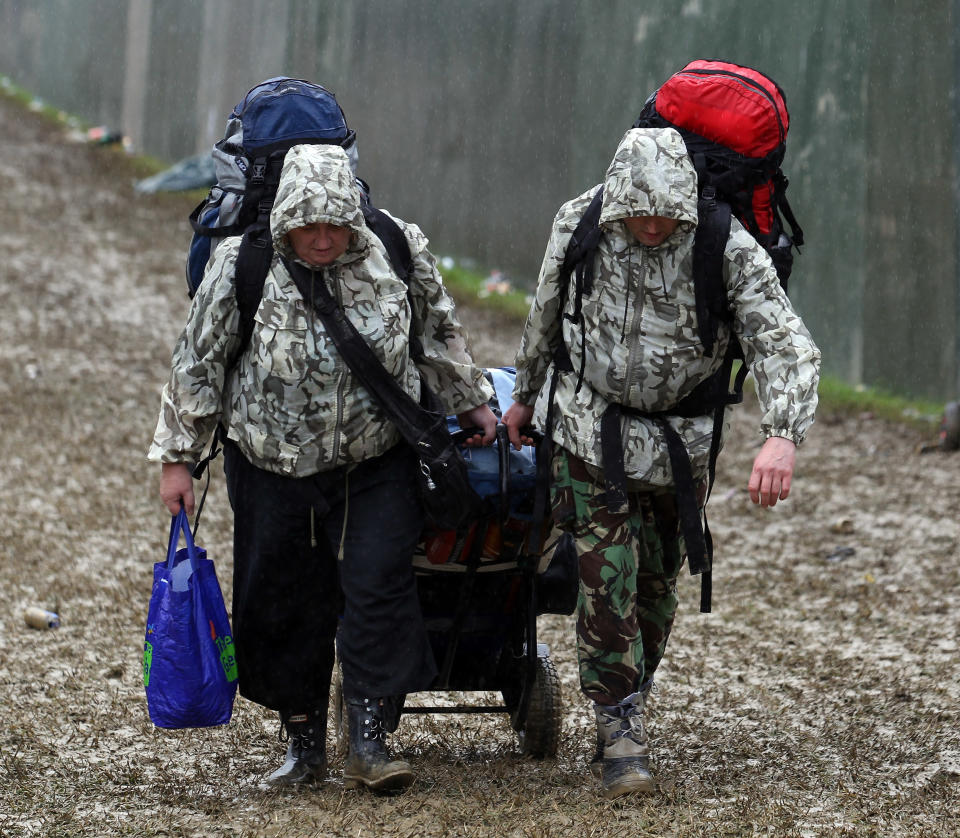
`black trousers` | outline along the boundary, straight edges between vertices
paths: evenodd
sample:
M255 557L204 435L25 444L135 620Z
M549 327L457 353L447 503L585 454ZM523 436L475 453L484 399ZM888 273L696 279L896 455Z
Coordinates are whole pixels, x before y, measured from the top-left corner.
M437 673L424 625L412 569L412 554L420 536L423 519L413 480L415 464L408 449L401 445L348 471L340 469L305 478L288 478L254 467L229 440L224 449L228 491L234 514L234 566L233 627L241 696L275 710L292 713L321 709L327 702L336 641L340 655L346 696L378 698L427 689Z

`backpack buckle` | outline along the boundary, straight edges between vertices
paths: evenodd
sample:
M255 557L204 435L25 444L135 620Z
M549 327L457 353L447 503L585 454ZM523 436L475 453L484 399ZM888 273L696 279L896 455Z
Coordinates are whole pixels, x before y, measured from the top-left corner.
M258 249L266 249L272 242L266 230L261 228L247 233L245 237L250 247Z

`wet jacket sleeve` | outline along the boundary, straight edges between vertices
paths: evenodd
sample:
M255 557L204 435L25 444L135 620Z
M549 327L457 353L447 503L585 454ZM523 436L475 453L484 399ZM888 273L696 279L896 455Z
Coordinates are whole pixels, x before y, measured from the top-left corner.
M809 332L779 284L770 259L743 228L736 223L726 249L728 299L735 316L733 328L743 348L746 361L755 379L758 399L762 409L761 427L765 435L784 437L799 445L813 421L816 407L821 355Z
M414 268L409 287L413 310L412 337L419 338L423 351L423 358L418 361L418 366L427 384L444 404L450 413L457 414L486 403L493 395L492 387L483 375L483 370L475 365L468 350L464 330L456 315L454 302L445 288L434 257L427 248L427 239L415 224L404 224L405 232L411 246Z
M170 376L162 391L160 413L153 441L148 452L148 460L167 463L194 463L198 461L219 420L226 373L229 362L238 348L239 313L237 309L233 278L236 248L229 239L219 246L192 303L187 322L174 349Z

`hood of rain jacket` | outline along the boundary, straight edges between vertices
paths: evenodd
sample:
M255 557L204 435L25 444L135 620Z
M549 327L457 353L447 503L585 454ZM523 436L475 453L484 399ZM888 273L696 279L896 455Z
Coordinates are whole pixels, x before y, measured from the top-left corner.
M625 134L607 171L603 185L604 191L600 219L601 226L610 229L613 223L631 217L656 216L674 219L680 222L677 234L679 238L693 230L697 222L697 175L680 135L672 129L632 129Z
M270 219L271 233L275 251L285 258L296 258L286 235L293 229L317 223L327 223L350 229L352 233L351 242L346 253L337 261L348 262L362 258L368 252L370 232L365 223L361 207L361 194L346 153L340 146L311 144L292 147L286 154Z

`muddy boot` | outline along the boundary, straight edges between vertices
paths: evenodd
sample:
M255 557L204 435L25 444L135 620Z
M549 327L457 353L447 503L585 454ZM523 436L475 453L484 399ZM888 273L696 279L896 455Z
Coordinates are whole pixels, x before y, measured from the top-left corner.
M598 724L595 752L589 764L589 769L591 773L597 780L601 779L602 766L604 754L604 738L600 727ZM651 691L655 686L652 676L642 684L640 690L640 694L645 704L647 698Z
M327 772L327 765L325 747L327 713L325 709L311 713L281 714L281 738L285 730L289 742L285 762L265 780L269 785L278 786L303 784L323 780Z
M384 726L384 703L382 699L347 699L349 734L349 751L344 768L344 784L346 788L357 788L362 785L376 792L384 792L404 789L413 783L414 775L409 763L399 760L390 760L386 750L386 730Z
M619 704L611 706L595 705L598 730L598 738L602 738L603 754L601 765L601 780L604 798L611 799L632 793L649 793L654 791L654 782L649 769L649 752L646 733L643 724L643 696L639 693L634 693Z

